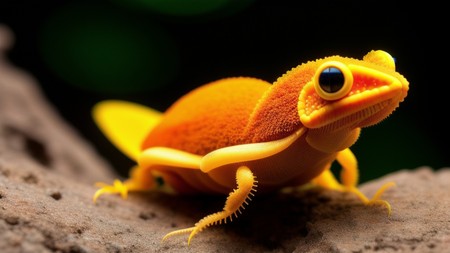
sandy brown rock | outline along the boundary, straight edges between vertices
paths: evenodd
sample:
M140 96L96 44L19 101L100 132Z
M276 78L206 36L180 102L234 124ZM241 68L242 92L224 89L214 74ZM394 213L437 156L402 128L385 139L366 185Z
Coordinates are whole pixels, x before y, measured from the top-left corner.
M105 196L95 205L90 200L95 190L92 185L80 183L47 170L0 160L0 247L3 252L233 252L448 252L450 245L450 215L448 209L450 205L449 191L450 169L443 169L435 173L427 167L411 171L403 170L363 186L362 190L370 195L382 182L394 180L399 185L385 193L385 197L393 206L393 214L389 218L383 208L362 205L353 195L319 190L307 192L283 193L256 197L244 214L232 223L208 229L198 235L188 247L185 236L175 237L161 243L161 238L168 232L178 228L189 227L202 217L221 208L225 197L192 197L170 196L155 193L147 194L133 194L125 201L116 196Z
M6 27L0 25L0 158L13 160L22 163L30 163L41 168L50 170L74 179L92 183L98 180L112 177L112 170L105 160L99 157L91 145L81 139L80 135L59 116L57 112L45 99L35 79L24 71L8 63L4 51L11 47L13 39L11 31Z
M41 95L35 80L27 74L8 64L0 54L0 253L39 252L68 252L72 253L93 252L306 252L361 252L450 252L450 168L434 171L426 167L410 170L402 170L361 186L362 190L370 196L386 181L396 181L397 187L390 189L383 195L393 206L392 216L388 217L385 209L378 206L364 206L354 195L318 189L300 192L279 192L264 196L257 195L239 218L232 223L207 229L194 238L192 244L188 246L186 236L174 237L162 243L161 238L170 231L191 226L202 217L223 207L225 196L202 196L194 197L172 196L157 193L131 194L128 200L123 200L116 196L102 196L95 205L91 200L96 189L91 182L98 180L112 180L112 170L106 162L96 154L95 150L61 119ZM12 37L6 35L7 29L0 26L0 52L10 45Z

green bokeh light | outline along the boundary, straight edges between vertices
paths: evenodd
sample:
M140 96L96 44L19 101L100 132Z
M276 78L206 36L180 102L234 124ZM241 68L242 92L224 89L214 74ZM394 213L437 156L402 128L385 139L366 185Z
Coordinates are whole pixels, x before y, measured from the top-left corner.
M125 18L119 13L98 6L78 5L70 5L59 11L48 19L42 30L40 47L45 61L54 72L69 83L85 89L117 93L122 92L132 92L155 89L169 82L176 72L177 66L176 50L174 44L163 32L154 25Z
M215 14L230 14L241 10L251 4L255 0L114 0L115 2L126 5L139 8L144 8L160 14L175 16L196 16L214 13Z

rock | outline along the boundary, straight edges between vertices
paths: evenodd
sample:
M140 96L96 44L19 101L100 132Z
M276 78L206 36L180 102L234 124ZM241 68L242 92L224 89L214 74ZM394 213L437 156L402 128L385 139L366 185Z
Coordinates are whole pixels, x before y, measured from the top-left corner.
M174 237L162 243L162 237L172 230L191 226L200 218L221 208L226 197L192 197L172 196L155 193L130 195L128 200L123 200L116 196L104 196L95 204L90 200L95 189L92 185L80 183L51 171L0 161L0 247L4 253L15 252L181 252L185 251L196 252L447 252L450 247L450 219L449 210L450 202L449 191L450 169L444 169L434 172L429 168L420 168L416 170L402 170L362 186L362 191L370 195L385 181L395 181L398 186L387 191L384 196L393 205L393 213L389 218L385 209L375 206L364 206L351 194L317 190L305 192L277 193L267 196L257 196L242 215L232 223L210 228L197 235L188 247L185 236Z
M329 207L320 208L319 213L311 224L311 230L303 242L296 247L297 252L450 252L450 180L450 168L444 168L435 172L426 166L413 170L402 170L361 186L362 191L370 196L385 182L391 181L396 182L397 186L387 192L384 196L391 204L393 208L392 217L386 217L379 208L359 205L351 207L348 201L331 202ZM344 210L336 211L336 206L343 206Z
M158 193L132 193L127 200L112 195L102 196L95 205L91 200L96 189L92 182L99 180L110 182L115 175L107 162L99 156L95 149L70 126L64 122L46 101L38 89L37 82L27 74L10 65L0 55L0 253L29 252L69 252L73 253L92 252L347 252L450 252L450 168L443 168L435 171L428 167L399 171L360 186L362 191L370 197L384 182L393 181L398 185L386 191L383 197L391 203L393 209L390 218L384 208L377 206L365 206L353 194L315 189L304 191L286 191L256 196L242 215L230 223L212 227L198 234L188 247L186 236L173 237L162 243L162 236L175 229L189 227L205 215L220 210L223 206L226 196L175 196ZM0 53L13 40L6 36L6 28L0 26Z
M33 77L7 62L3 52L11 47L12 35L8 28L0 25L0 159L14 161L14 165L35 166L45 170L50 170L62 175L86 182L91 183L113 177L112 169L105 160L98 156L92 146L82 139L80 135L60 117L56 111L46 100Z

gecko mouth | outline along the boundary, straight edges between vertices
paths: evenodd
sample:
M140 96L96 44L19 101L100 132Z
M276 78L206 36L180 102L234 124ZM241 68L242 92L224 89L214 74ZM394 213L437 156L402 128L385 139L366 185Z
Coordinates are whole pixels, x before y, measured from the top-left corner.
M325 132L331 132L339 130L345 128L352 128L363 127L375 124L379 122L378 118L384 118L386 113L389 114L391 113L391 110L385 110L391 106L392 100L386 100L375 104L371 106L356 112L341 118L323 126L319 128Z
M320 129L324 131L330 132L349 127L366 127L378 123L392 113L406 95L408 88L408 82L402 78L396 77L374 70L358 66L350 65L347 67L351 70L354 80L351 89L346 95L339 99L333 100L326 100L321 97L314 91L312 87L305 87L304 92L299 98L299 109L300 119L304 126L311 129Z

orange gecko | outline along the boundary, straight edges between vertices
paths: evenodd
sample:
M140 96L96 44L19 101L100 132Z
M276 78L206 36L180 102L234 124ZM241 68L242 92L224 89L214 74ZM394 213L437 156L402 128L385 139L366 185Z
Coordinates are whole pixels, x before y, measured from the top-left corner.
M183 96L163 113L131 102L112 100L100 102L93 108L93 116L100 129L118 148L138 164L130 171L130 178L123 182L116 179L112 185L98 183L100 188L93 197L95 202L102 193L119 194L126 199L128 192L167 189L180 194L209 194L228 195L223 210L206 216L191 227L170 232L163 239L180 234L189 234L188 245L194 236L209 226L221 223L236 217L254 194L310 184L328 189L355 193L364 203L382 205L391 213L391 205L381 198L381 194L394 183L384 184L371 199L358 190L358 170L356 158L349 149L358 139L361 129L375 124L383 120L395 110L408 94L409 82L396 71L394 59L386 51L376 50L366 54L362 60L338 56L331 56L302 64L288 71L272 84L255 78L244 77L226 78L202 86ZM342 166L339 182L330 170L331 165L335 160Z

